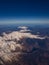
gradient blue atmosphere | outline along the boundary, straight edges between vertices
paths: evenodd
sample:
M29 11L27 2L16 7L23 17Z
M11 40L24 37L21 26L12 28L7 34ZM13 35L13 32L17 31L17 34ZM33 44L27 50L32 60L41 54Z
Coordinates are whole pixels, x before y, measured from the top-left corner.
M24 23L22 24L26 23L30 23L41 24L49 24L49 0L0 0L0 24L12 24L17 23L15 24L20 23L18 24Z

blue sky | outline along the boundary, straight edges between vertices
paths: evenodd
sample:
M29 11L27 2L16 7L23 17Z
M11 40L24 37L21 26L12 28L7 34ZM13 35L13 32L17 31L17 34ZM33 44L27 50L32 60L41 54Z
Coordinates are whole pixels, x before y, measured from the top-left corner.
M29 20L29 22L28 23L30 23L30 20L32 23L34 23L34 21L33 20L35 20L35 23L38 23L38 22L41 23L40 21L43 21L44 24L46 22L47 23L49 22L47 21L49 19L49 0L0 0L0 25L1 23L9 23L9 21L12 23L13 22L14 23L15 22L15 23L19 23L20 22L21 23L22 19L24 23L24 21L26 22L27 21ZM39 21L39 20L41 20ZM12 21L13 20L13 21ZM43 20L44 20L44 21ZM45 20L46 20L46 21ZM44 21L45 21L45 22Z

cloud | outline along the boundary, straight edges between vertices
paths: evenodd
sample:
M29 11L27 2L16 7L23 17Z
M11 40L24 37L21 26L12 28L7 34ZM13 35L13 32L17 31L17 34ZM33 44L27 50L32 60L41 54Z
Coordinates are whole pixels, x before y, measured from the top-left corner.
M29 30L27 29L28 27L23 26L25 27L23 27L17 27L22 29L19 30L21 31L14 31L10 33L8 33L8 34L4 32L2 37L1 35L0 38L0 56L3 61L2 62L2 63L6 62L10 62L11 64L12 60L17 61L19 60L20 56L18 55L21 55L23 48L24 50L27 49L28 51L32 49L32 46L25 47L24 41L26 44L26 41L22 39L28 38L35 39L45 39L45 37L41 37L38 35L34 35L30 33L25 32ZM20 41L23 40L23 42ZM22 31L23 28L23 33ZM27 48L29 47L29 48L29 49ZM0 62L1 64L1 60ZM21 42L21 43L20 44L20 42Z
M27 29L29 27L25 26L20 26L17 28L23 29Z

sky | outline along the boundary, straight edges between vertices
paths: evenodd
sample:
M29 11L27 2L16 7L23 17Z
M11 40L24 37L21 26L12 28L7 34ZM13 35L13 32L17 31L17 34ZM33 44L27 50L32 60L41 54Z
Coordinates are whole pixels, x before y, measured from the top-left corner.
M0 24L9 23L49 23L49 0L0 0Z

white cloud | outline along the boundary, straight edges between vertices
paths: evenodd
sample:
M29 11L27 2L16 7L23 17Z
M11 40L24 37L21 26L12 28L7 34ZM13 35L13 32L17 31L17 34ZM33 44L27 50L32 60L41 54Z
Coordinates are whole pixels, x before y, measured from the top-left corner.
M4 62L9 62L9 61L12 62L12 60L16 60L17 61L19 60L20 57L19 57L19 54L21 54L21 52L25 48L26 49L26 48L23 46L23 43L21 44L17 42L20 41L21 39L29 37L28 38L32 38L32 39L35 38L35 39L45 39L45 37L40 37L38 35L34 35L30 33L25 32L25 29L24 32L20 32L20 31L13 31L14 32L8 33L7 35L6 33L3 33L3 36L0 36L0 56L4 60ZM29 49L27 47L28 51L33 48L32 47ZM24 29L25 28L26 29L26 27L20 27ZM19 53L19 54L18 53Z

